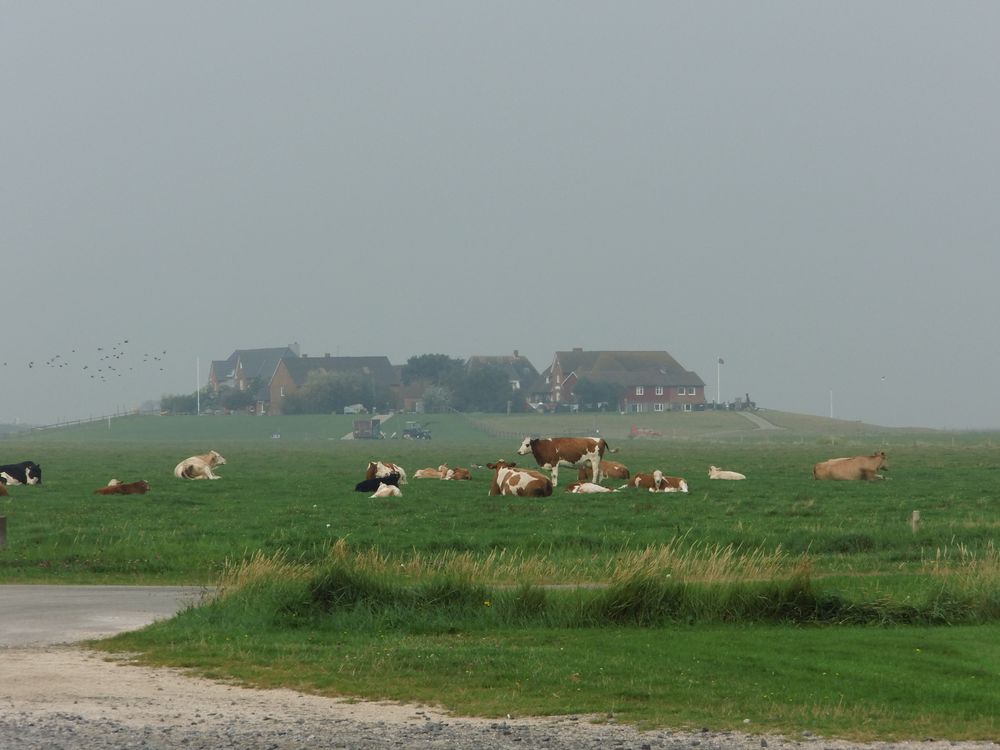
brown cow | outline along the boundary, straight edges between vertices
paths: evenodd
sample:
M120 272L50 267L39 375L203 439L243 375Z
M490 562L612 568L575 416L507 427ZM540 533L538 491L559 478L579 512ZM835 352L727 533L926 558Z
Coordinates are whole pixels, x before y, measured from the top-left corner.
M5 484L2 482L0 482L0 496L9 496L9 493L7 489Z
M122 483L116 480L112 480L113 483L101 488L95 489L94 494L109 495L115 495L144 494L149 491L150 487L148 482L144 480L128 483Z
M558 467L562 465L575 467L588 462L591 466L598 465L594 482L600 483L602 473L600 463L606 450L613 453L618 450L609 448L605 439L596 437L566 437L542 439L526 437L517 451L519 455L533 454L538 465L542 468L551 469L553 486L558 484Z
M549 478L540 472L532 470L516 469L516 464L500 460L495 463L487 463L487 468L493 469L495 473L489 492L490 496L501 495L509 495L539 497L547 497L552 495L553 484Z
M689 489L686 480L681 477L668 476L658 469L650 473L639 473L630 479L628 483L620 488L640 488L647 489L651 492L674 492L687 493Z
M625 465L618 462L603 459L600 463L601 474L603 478L620 479L629 479L631 475L629 469ZM589 464L580 468L578 472L578 480L582 482L588 482L592 480L592 469Z
M883 475L877 472L889 469L885 451L877 451L869 456L861 456L836 458L815 464L813 468L814 479L821 480L863 480L870 481L884 479Z
M448 472L449 468L445 463L436 468L427 468L419 469L414 472L414 478L417 479L423 478L436 479L445 479Z
M448 469L446 474L441 478L445 480L471 480L471 474L469 469L459 467L457 468Z

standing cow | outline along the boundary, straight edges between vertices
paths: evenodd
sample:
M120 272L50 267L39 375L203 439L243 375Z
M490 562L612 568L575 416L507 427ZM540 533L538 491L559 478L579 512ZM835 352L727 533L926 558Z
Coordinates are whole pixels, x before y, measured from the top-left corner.
M605 451L616 453L617 449L611 449L603 438L595 437L566 437L542 439L526 437L517 451L519 455L532 454L540 468L551 469L553 487L558 484L558 469L559 465L576 467L588 462L594 470L594 482L599 483L602 477L601 464Z
M880 471L887 471L889 467L885 451L878 451L868 456L861 456L836 458L815 464L813 468L814 479L821 480L861 480L870 481L884 479Z

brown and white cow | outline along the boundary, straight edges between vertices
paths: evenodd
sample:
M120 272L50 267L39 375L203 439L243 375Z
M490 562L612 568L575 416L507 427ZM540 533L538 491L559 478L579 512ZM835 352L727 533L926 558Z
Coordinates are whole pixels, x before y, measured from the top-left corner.
M647 489L651 492L676 492L685 493L689 491L688 484L684 478L665 475L661 470L655 470L650 473L639 473L632 477L627 484L619 489L630 488L638 488Z
M600 483L602 476L600 464L606 451L614 453L617 449L611 449L603 438L595 437L564 437L543 439L526 437L517 451L519 455L532 454L540 468L551 469L553 487L558 484L558 469L560 465L576 467L586 463L597 467L594 478L595 482Z
M471 480L471 474L469 469L458 467L456 468L449 468L442 479L447 480Z
M629 479L631 475L629 469L625 465L615 461L605 460L600 461L601 474L603 478L618 479ZM580 468L578 472L578 480L582 482L592 481L592 469L589 464Z
M145 480L128 483L124 483L114 479L106 486L95 490L94 494L109 495L145 494L150 488L149 483Z
M214 467L226 464L226 460L216 451L212 450L208 453L190 457L180 462L174 469L174 476L178 478L184 478L196 480L213 480L222 478L212 472Z
M862 456L835 458L815 464L813 468L814 478L818 480L863 480L870 481L884 479L883 475L878 472L890 469L889 468L885 451L878 451L869 456Z
M366 472L366 479L373 479L387 476L394 473L399 475L399 484L407 484L407 476L405 471L402 467L390 462L378 460L369 462Z
M526 469L517 469L515 463L500 460L495 463L489 463L486 467L494 470L495 474L489 490L489 495L508 495L538 497L547 497L552 495L553 484L549 478L540 472Z

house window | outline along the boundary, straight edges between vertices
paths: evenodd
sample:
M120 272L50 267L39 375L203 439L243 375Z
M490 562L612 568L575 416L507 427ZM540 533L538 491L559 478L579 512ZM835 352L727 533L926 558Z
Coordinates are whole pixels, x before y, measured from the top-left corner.
M686 395L686 387L682 386L679 386L677 390L678 395Z
M635 389L635 395L639 396L644 395L644 386L636 386Z
M656 412L663 412L664 410L664 404L662 403L654 403L653 406L653 411Z
M283 385L281 386L280 387L280 397L285 397L285 390Z
M664 395L663 394L664 390L662 386L656 386L655 389L655 395L660 396Z
M686 402L683 406L683 411L687 412L691 412L692 410L692 404Z

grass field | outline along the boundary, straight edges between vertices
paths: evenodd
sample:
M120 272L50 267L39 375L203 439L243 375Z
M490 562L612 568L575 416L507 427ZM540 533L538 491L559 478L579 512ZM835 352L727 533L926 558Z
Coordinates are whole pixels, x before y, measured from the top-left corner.
M110 642L110 647L144 651L150 661L188 665L260 684L284 684L320 692L435 701L467 714L596 713L648 725L742 726L743 718L774 731L807 730L857 737L995 737L1000 706L1000 565L995 543L1000 517L995 481L1000 454L998 435L886 429L774 412L761 414L783 430L762 430L739 414L709 413L655 415L427 416L433 441L345 441L352 417L135 417L0 440L0 463L32 459L43 465L43 485L13 488L0 503L9 542L0 552L0 582L224 584L225 596L174 620ZM522 435L584 434L599 429L633 471L661 470L688 478L688 496L627 492L588 497L557 492L545 500L487 496L490 471L474 469L472 482L409 481L402 498L374 500L352 491L370 457L394 460L409 471L446 462L459 467L512 457ZM811 464L830 457L877 450L889 453L889 479L875 484L813 481ZM170 474L178 460L213 448L228 458L217 482L183 482ZM147 496L103 497L92 494L112 477L151 482ZM747 482L708 482L709 463L744 472ZM627 438L631 425L662 432L662 438ZM912 511L921 511L921 528L910 528Z

